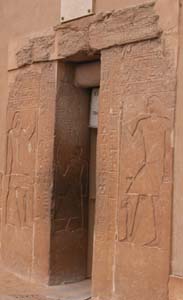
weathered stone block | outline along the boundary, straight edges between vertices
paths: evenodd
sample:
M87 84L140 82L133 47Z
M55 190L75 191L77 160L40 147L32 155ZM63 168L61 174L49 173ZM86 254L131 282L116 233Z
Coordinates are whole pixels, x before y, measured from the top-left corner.
M50 32L45 32L33 34L29 36L13 41L9 44L9 51L8 68L9 70L14 69L28 65L32 64L32 63L52 60L54 57L56 49L55 46L55 35L54 31L48 31Z
M158 21L159 17L155 13L153 9L154 4L151 3L140 6L134 7L124 10L114 12L101 16L99 15L97 20L89 27L89 42L91 49L98 50L114 46L126 44L149 39L156 37L161 33L160 29L158 25Z
M7 113L7 145L5 174L3 188L3 203L2 242L2 258L7 268L29 279L33 277L42 281L48 282L49 266L49 252L51 200L53 157L55 106L57 79L57 70L56 63L37 64L29 66L13 71L9 75L9 93ZM44 249L44 256L41 250Z
M95 246L93 280L93 295L102 299L128 299L145 300L150 299L167 300L170 256L171 226L172 193L173 179L173 151L172 136L174 129L175 92L176 88L173 82L176 75L176 66L172 63L174 55L159 39L126 46L109 49L102 51L101 66L100 108L98 146L98 168ZM111 153L114 149L116 154L113 158L113 168L111 173ZM151 285L151 291L149 291L149 281ZM167 77L162 79L162 73ZM116 143L111 142L116 139ZM112 139L108 138L112 135Z
M156 38L160 35L161 31L158 24L159 17L156 14L154 10L154 2L146 4L119 11L114 11L106 13L101 13L95 16L91 16L81 20L70 22L67 24L61 25L56 28L56 36L58 48L58 58L62 59L66 58L82 60L83 57L89 57L95 53L102 49L124 44Z

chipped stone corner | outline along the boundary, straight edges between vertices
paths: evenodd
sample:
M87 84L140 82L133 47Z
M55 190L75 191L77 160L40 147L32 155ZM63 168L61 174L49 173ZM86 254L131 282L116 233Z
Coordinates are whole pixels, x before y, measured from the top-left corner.
M14 69L20 68L24 66L32 64L32 63L48 61L54 60L56 57L56 53L55 55L56 50L55 39L55 33L52 29L48 31L35 33L15 40L10 41L8 49L8 70L10 71Z

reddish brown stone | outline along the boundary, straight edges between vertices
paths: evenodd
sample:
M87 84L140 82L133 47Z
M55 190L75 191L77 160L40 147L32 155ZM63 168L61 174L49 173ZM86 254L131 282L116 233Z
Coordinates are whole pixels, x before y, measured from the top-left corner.
M79 88L74 87L74 68L69 65L60 76L60 81L56 106L55 142L54 157L54 182L52 212L52 232L51 241L50 264L50 282L54 283L78 281L86 278L87 250L87 227L88 222L87 218L88 200L88 176L89 154L89 130L88 126L89 106L89 94L87 90L83 90ZM73 75L69 78L68 74Z
M3 195L2 258L6 265L19 274L51 284L84 279L86 275L88 183L89 147L88 122L89 92L74 85L74 66L67 60L89 60L101 56L101 74L97 161L97 191L93 270L93 298L99 300L123 299L134 300L167 300L170 266L171 224L173 173L173 145L174 117L176 94L176 48L172 48L172 40L160 34L157 15L154 10L154 2L121 11L105 13L68 23L57 28L54 36L45 37L42 35L33 41L29 39L28 44L17 47L12 59L11 72L9 79L9 100L7 114L7 147L6 168L3 184ZM63 60L60 64L56 62L45 62L52 59Z
M48 267L50 228L49 224L50 216L52 176L52 171L54 131L54 109L55 105L53 99L56 98L56 63L45 63L45 65L35 65L19 70L12 72L10 78L10 89L7 116L7 146L6 165L4 181L3 198L3 216L2 239L2 256L4 264L13 271L29 278L33 276L42 280L48 282ZM46 185L42 184L43 178ZM44 256L41 250L44 249Z
M158 25L158 17L154 11L154 2L140 6L134 7L124 10L98 14L97 16L89 17L82 20L70 22L68 24L57 27L58 53L59 58L73 57L80 56L83 52L87 56L89 56L96 51L113 46L121 45L154 38L160 35L161 31Z
M102 68L101 81L98 150L98 186L96 216L94 264L93 283L93 290L94 296L100 295L100 299L145 299L167 299L170 255L171 223L173 152L171 137L173 130L175 99L175 87L172 83L175 77L175 67L171 63L173 57L167 50L167 57L163 54L164 48L159 41L149 41L134 45L103 51L101 60ZM112 172L109 159L111 150L118 153L114 158ZM162 76L162 72L166 77L166 82ZM117 143L111 142L117 137ZM171 68L166 67L170 64Z
M51 30L47 32L43 32L31 35L15 41L12 41L9 46L9 70L18 68L35 63L36 62L48 61L53 59L55 51L55 32Z
M10 43L9 50L9 70L17 68L37 62L59 59L63 59L68 58L74 60L93 59L93 54L98 54L99 50L113 46L121 45L151 39L158 37L161 33L158 23L159 18L154 9L154 2L132 7L128 9L101 13L93 16L89 16L83 19L71 22L55 27L55 32L38 33L29 37Z
M169 300L182 300L183 298L183 281L182 277L170 276L169 281Z
M159 18L153 11L154 4L150 3L138 7L134 7L124 10L113 12L105 15L94 22L89 28L89 41L91 49L101 50L115 45L121 45L135 42L137 41L150 39L160 34L160 30L157 22Z

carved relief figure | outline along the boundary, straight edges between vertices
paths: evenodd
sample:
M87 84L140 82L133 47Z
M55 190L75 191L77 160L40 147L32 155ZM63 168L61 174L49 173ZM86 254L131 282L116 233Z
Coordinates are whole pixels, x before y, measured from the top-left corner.
M126 178L126 189L125 194L121 200L118 219L118 236L120 241L127 241L149 246L157 246L160 238L158 229L159 217L159 204L160 190L163 183L171 181L171 144L170 139L171 135L169 119L164 114L164 108L157 96L151 96L147 102L147 112L143 115L139 116L128 125L128 130L132 138L139 138L142 144L141 150L142 149L144 158L137 170Z
M7 224L10 224L19 227L30 227L32 223L32 210L33 192L31 187L30 186L24 187L18 185L16 181L16 178L11 178L8 194L7 201Z
M6 174L21 174L30 175L34 169L34 161L35 157L34 155L35 141L34 137L36 128L36 117L35 112L29 112L25 113L17 112L15 113L12 121L12 125L8 133L8 140L7 159ZM25 165L25 161L27 162ZM23 118L24 115L24 120Z
M16 112L13 117L12 124L8 133L7 152L7 156L6 173L8 180L7 186L6 207L6 220L7 224L23 227L21 226L31 226L32 220L32 212L33 190L33 184L30 184L33 182L35 167L35 147L36 125L36 119L35 112Z
M88 195L88 165L87 161L83 157L83 147L76 147L68 164L62 175L59 177L60 183L60 189L58 192L55 210L55 219L57 220L59 219L61 223L60 230L66 230L70 231L85 227L84 226L84 212L86 203L86 199Z

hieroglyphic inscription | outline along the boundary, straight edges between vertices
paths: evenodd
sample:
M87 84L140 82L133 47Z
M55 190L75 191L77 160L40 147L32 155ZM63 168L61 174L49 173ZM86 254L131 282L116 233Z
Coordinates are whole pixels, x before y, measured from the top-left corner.
M142 157L139 163L125 172L127 173L125 185L125 193L121 197L118 218L118 239L121 241L133 242L141 245L152 246L156 246L160 243L159 225L160 221L159 204L159 200L162 183L170 182L171 178L171 155L171 140L170 142L171 134L170 120L165 114L165 109L164 105L157 96L151 96L147 99L146 108L146 112L139 115L126 124L123 124L125 135L128 136L128 141L126 146L133 156Z
M40 81L41 75L40 70L32 71L34 70L29 70L29 72L26 72L17 74L15 80L13 76L13 78L12 83L10 80L9 87L10 91L9 92L9 104L8 106L15 111L19 109L20 110L35 108L38 106L38 102L40 90Z
M34 64L11 71L8 75L9 90L7 110L6 142L5 173L3 183L2 236L3 234L2 247L2 254L3 260L10 269L15 272L30 278L31 274L43 274L49 246L48 239L50 225L48 219L51 203L52 179L53 148L54 130L54 104L56 87L55 80L56 73L55 70L56 63L44 62L46 63Z
M22 227L23 226L30 226L32 223L32 213L33 191L34 180L35 164L36 136L36 111L34 110L23 111L8 112L8 122L9 128L7 134L7 146L6 169L6 182L7 186L6 203L6 223L9 224Z

